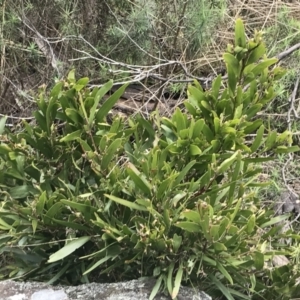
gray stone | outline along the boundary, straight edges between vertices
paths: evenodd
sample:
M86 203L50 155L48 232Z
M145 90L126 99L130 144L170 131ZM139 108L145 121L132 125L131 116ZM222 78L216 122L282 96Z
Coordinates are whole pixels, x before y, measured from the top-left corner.
M89 284L85 284L78 286L52 286L36 282L17 282L8 280L0 282L0 300L71 300L75 299L92 300L147 300L156 281L143 279L125 282L106 284L93 283ZM211 300L211 298L205 293L195 289L185 287L181 287L177 300ZM162 294L155 296L155 300L169 300L171 298Z

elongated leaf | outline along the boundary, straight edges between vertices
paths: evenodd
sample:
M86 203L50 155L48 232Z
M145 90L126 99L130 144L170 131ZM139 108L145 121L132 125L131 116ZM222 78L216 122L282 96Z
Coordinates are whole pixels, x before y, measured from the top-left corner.
M265 260L264 255L263 253L256 251L254 254L253 260L254 258L254 264L257 270L261 270L263 269Z
M240 175L242 167L242 156L240 152L237 156L237 159L236 164L234 169L233 174L231 178L231 182L228 194L228 206L229 204L230 206L234 199L234 194L236 190L236 187L238 178Z
M10 188L9 192L10 196L14 199L21 199L27 197L32 190L33 189L29 187L31 186L25 185L20 185L22 186L17 186Z
M89 122L90 126L93 122L95 117L96 110L98 106L100 101L107 92L110 91L113 85L113 80L111 80L109 81L103 85L100 89L96 94L94 98L94 102L93 106L90 111L89 120Z
M270 66L274 65L278 60L277 58L269 58L271 59L266 59L254 67L251 72L256 76L261 73L264 69L269 67Z
M182 211L182 216L189 220L190 221L191 221L197 224L197 223L200 224L201 220L199 212L194 210L187 210L183 212Z
M3 230L13 230L13 227L8 224L3 220L0 218L0 228Z
M75 87L74 85L76 91L79 91L83 89L88 84L89 80L89 78L87 77L85 77L80 79L76 82Z
M184 178L188 173L193 166L195 165L196 161L197 160L193 160L189 162L183 169L179 174L176 179L174 183L174 186L177 186Z
M277 132L275 131L271 131L268 135L268 136L265 143L265 150L270 150L275 145L277 136Z
M259 148L263 141L263 137L264 131L265 129L263 125L261 125L257 132L256 136L250 148L252 152L254 152Z
M233 296L231 294L228 288L221 283L216 277L212 275L208 275L208 276L210 279L219 289L227 299L228 300L235 300Z
M178 222L174 225L185 230L189 232L201 232L201 228L200 225L197 224L193 222L189 222L185 221L187 222Z
M147 211L147 208L143 206L136 204L136 203L125 200L112 195L109 195L105 194L106 197L113 201L129 208L135 210L143 211Z
M50 285L57 281L67 270L70 266L72 262L70 260L65 266L60 269L61 270L47 282L47 285ZM49 297L51 298L55 297L54 295L50 293ZM59 298L61 297L57 295L58 299Z
M282 215L275 217L261 225L259 226L262 228L268 227L278 223L287 219L290 218L290 215L286 214L287 215Z
M185 116L177 106L175 113L173 114L172 121L176 124L177 132L181 132L179 131L186 129L186 120Z
M34 112L34 116L38 124L41 128L43 131L47 132L47 125L45 116L39 111L35 111L37 112Z
M81 124L83 123L83 119L81 115L79 114L78 110L72 108L68 108L65 110L65 114L66 114L68 118L72 120L74 124Z
M275 151L278 154L287 153L291 153L300 151L300 150L299 146L293 146L289 147L283 146L278 146Z
M219 74L213 82L212 85L212 92L215 99L218 99L219 95L219 93L222 81L222 76L220 75Z
M73 132L69 134L68 134L62 138L61 137L60 142L67 142L75 140L78 138L80 138L81 134L82 134L82 130L78 130Z
M48 260L48 263L52 263L60 260L68 256L74 252L76 250L81 247L91 239L91 237L89 236L86 236L73 240L67 244L62 248L50 256Z
M160 290L163 278L162 274L157 280L153 288L149 297L149 300L153 300L159 291Z
M201 149L196 145L191 144L190 147L189 151L191 156L195 156L203 154L202 153Z
M247 64L251 64L256 62L261 58L262 58L266 51L265 45L262 43L260 43L256 48L252 50L248 58L247 63Z
M7 120L7 116L3 117L1 117L0 122L0 135L2 135L4 133L6 121Z
M176 177L176 175L171 175L173 176L169 176L168 178L161 182L161 183L158 188L157 193L157 197L158 199L162 199L164 197L165 193L167 193L170 189L172 185L173 182L174 184L174 180Z
M36 207L36 211L37 215L41 215L43 212L45 204L47 200L47 194L45 190L40 196L37 202Z
M228 170L233 163L237 160L237 157L240 152L239 150L237 151L229 158L223 161L219 167L218 166L217 173L220 174L221 174Z
M199 108L199 103L206 98L204 92L197 88L191 85L189 85L188 88L188 99L191 104L195 107Z
M233 282L232 278L228 272L224 267L223 265L218 262L217 263L217 267L219 270L225 277L229 282L232 286Z
M181 263L178 270L175 278L173 290L171 295L172 299L175 299L177 296L178 295L181 284L183 273L183 264Z
M109 97L99 109L95 117L97 123L101 123L106 116L107 116L109 112L120 98L123 94L128 85L129 84L125 84L117 90L114 94Z
M167 286L169 294L171 295L173 290L173 272L175 265L174 261L173 263L172 261L168 268L168 269Z
M245 29L243 22L239 17L236 21L235 30L235 45L236 47L239 46L243 48L247 47L246 46L246 42Z
M128 163L127 172L130 177L139 189L140 189L146 194L149 196L151 196L151 184L142 176L141 176L140 172L136 169L134 165L130 163Z
M122 139L118 138L119 139L116 139L111 143L107 149L105 154L102 159L101 164L101 168L102 170L106 170L109 164L112 160L116 153L119 149L122 143Z
M206 122L202 119L198 120L195 123L193 133L193 138L200 137L201 135L202 130L205 123Z
M226 64L227 64L227 68L229 68L233 71L236 76L238 76L240 72L240 66L239 62L236 57L229 53L225 53L223 56L223 58Z
M152 138L155 137L156 133L154 129L152 124L150 122L139 115L137 117L137 122L141 124L144 129L146 129L149 134Z

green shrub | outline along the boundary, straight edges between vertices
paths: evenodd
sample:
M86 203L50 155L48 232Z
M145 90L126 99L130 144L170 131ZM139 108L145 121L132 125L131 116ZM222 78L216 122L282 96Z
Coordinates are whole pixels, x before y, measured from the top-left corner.
M5 119L1 119L0 172L1 197L0 220L0 249L3 259L1 271L2 278L18 278L45 281L49 283L76 284L91 281L116 281L148 276L158 278L151 299L161 288L176 298L180 284L189 284L200 287L216 298L222 295L228 299L275 299L279 296L288 299L297 292L295 283L300 271L291 264L273 268L271 261L275 254L293 256L295 251L279 242L287 235L277 233L280 229L279 223L290 216L273 217L273 211L264 209L256 195L260 187L266 184L258 180L261 162L273 160L276 154L300 150L295 146L290 147L290 132L279 134L264 126L256 114L275 96L273 90L276 81L284 72L276 66L276 59L265 58L265 47L258 32L253 39L246 42L243 23L237 20L234 46L229 46L224 56L228 74L226 82L219 76L214 81L211 90L204 92L196 81L188 89L188 99L185 103L186 111L176 110L171 118L161 117L155 111L148 120L140 116L125 118L115 117L110 124L107 120L108 113L127 87L121 87L103 103L102 98L112 87L111 80L101 88L87 89L88 77L75 81L74 71L70 72L68 79L57 83L48 97L42 91L37 102L39 110L34 113L36 124L23 123L23 131L11 132L4 128ZM289 237L299 239L298 235L289 233ZM255 134L254 140L250 140L249 134Z

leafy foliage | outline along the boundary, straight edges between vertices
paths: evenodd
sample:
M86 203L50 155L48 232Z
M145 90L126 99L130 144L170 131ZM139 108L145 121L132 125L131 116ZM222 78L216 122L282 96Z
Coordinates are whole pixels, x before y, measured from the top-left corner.
M171 118L161 117L155 111L148 120L139 115L126 119L116 116L111 123L107 120L108 113L126 89L126 84L103 101L113 85L111 80L100 88L87 89L88 78L75 79L74 71L70 72L66 81L59 81L48 96L42 90L37 102L39 109L34 113L36 124L29 124L24 120L22 132L11 132L4 128L4 120L0 125L2 136L0 147L1 168L0 251L6 260L1 270L2 278L21 278L72 284L94 280L123 280L146 276L158 278L150 299L161 289L169 293L175 300L181 284L195 284L215 297L222 295L228 299L241 298L274 299L280 295L286 300L298 293L296 279L300 276L298 268L288 264L280 267L272 266L271 261L276 254L293 256L294 250L279 241L287 236L278 234L281 222L290 216L273 217L273 211L263 209L256 192L266 184L258 180L261 162L275 159L276 153L287 153L300 150L295 146L290 146L290 132L279 134L266 127L256 115L274 96L274 85L284 72L276 64L276 59L265 57L266 50L260 33L255 33L254 38L247 42L242 21L237 20L235 32L235 45L229 46L224 56L228 78L217 77L209 91L204 91L196 80L188 89L188 99L185 103L185 112L177 109ZM288 233L290 238L300 239L295 233ZM255 139L250 143L249 134L255 134Z

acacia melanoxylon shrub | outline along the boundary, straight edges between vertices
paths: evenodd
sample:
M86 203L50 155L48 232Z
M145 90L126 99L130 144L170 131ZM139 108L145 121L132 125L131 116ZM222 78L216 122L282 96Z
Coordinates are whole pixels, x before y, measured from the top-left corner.
M171 118L161 117L155 111L148 120L139 116L124 118L114 117L110 125L105 118L126 88L125 84L103 103L102 98L112 88L112 80L100 88L87 89L88 78L75 79L74 71L70 72L67 79L56 84L48 96L42 91L37 101L39 109L34 113L35 123L29 124L24 121L21 132L11 132L5 128L5 118L0 121L1 138L0 151L0 188L1 196L0 219L0 248L2 259L1 278L17 278L45 281L49 283L75 284L93 281L117 281L152 275L157 280L150 298L163 288L175 300L181 283L198 286L214 297L223 296L229 299L287 299L298 294L296 280L299 276L299 268L291 264L274 267L271 259L278 254L293 257L293 249L282 244L278 223L289 216L273 217L273 211L262 208L256 192L267 183L257 181L261 162L275 159L277 153L286 153L300 150L295 146L291 146L291 132L279 134L266 127L256 115L274 96L274 85L284 72L276 65L277 59L265 57L266 50L259 32L251 40L246 41L243 22L237 19L235 31L235 45L229 46L224 56L228 76L226 80L218 76L214 81L210 90L204 92L197 81L190 85L184 111L176 110ZM288 236L298 240L298 234ZM251 141L249 134L256 136Z

